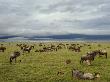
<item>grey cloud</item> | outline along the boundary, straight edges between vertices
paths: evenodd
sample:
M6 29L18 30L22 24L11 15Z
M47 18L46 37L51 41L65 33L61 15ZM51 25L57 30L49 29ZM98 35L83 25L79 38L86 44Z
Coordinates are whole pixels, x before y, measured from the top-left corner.
M110 34L109 28L110 24L109 25L110 21L109 19L110 17L110 11L109 13L110 5L110 1L108 0L57 0L59 1L53 0L0 0L0 34L3 35L7 34L8 35L30 36L39 35L48 35L67 34L71 33L86 34ZM105 30L106 28L107 30Z

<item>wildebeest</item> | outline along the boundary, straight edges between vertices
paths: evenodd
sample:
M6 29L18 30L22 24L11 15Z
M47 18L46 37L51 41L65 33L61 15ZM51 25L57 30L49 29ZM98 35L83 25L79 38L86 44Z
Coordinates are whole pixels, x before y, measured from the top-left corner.
M84 55L81 57L80 64L84 62L82 61L87 61L88 59L91 65L91 61L95 60L94 59L94 56L90 55Z
M1 46L0 49L0 51L4 52L6 49L6 47Z
M59 71L58 70L57 75L63 75L64 73L65 72Z
M71 62L71 60L69 58L67 61L66 59L66 64L70 64Z
M80 52L82 50L80 48L82 47L75 47L74 50L76 52Z
M37 50L34 52L45 52L45 50L41 49Z
M21 47L23 45L21 44L17 44L15 45Z
M81 47L83 46L81 46L72 45L68 47L68 49L76 52L81 52Z
M15 64L16 62L16 58L20 56L20 52L18 51L14 51L10 56L10 64L11 64L13 59L15 59Z
M98 73L93 74L91 73L86 73L82 71L76 70L78 69L73 69L72 72L72 77L74 77L78 79L87 80L93 80L97 78L100 78L100 74Z
M91 65L91 61L93 61L95 57L98 53L97 51L94 51L87 53L87 55L85 55L81 56L80 63L80 64L84 62L82 61L87 61L87 59L90 63Z
M29 47L27 47L22 49L24 53L25 52L27 51L29 54L30 52L33 47L31 46Z
M105 50L99 50L99 57L102 57L100 56L105 55L106 59L107 57L107 51Z

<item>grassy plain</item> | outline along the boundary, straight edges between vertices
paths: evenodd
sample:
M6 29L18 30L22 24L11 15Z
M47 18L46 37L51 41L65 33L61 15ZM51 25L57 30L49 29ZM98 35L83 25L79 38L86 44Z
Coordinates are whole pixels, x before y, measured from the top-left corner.
M76 52L70 51L67 49L62 49L57 51L49 52L45 52L41 53L39 52L35 52L36 49L40 49L40 48L36 42L26 43L25 44L33 45L34 43L35 47L31 52L32 53L25 53L17 58L17 63L10 64L9 61L9 57L12 52L16 50L20 50L20 48L15 46L19 42L1 42L0 44L4 43L4 47L5 45L7 49L4 53L2 52L0 52L0 82L110 82L110 46L110 42L77 42L81 45L85 44L89 44L91 45L91 49L87 46L82 47L81 52ZM97 56L94 61L93 61L91 66L87 66L86 64L80 64L79 61L82 54L83 56L86 52L96 50L98 49L106 49L108 54L108 58L106 60L105 56L101 57L99 57ZM96 80L91 81L89 80L80 80L73 78L72 78L71 74L71 70L74 68L76 68L83 71L92 73L97 72L98 72L101 74L101 78ZM59 43L57 42L49 42L43 44L50 45L48 44L53 44L57 45ZM70 64L66 64L65 61L68 59L72 60ZM59 75L57 75L57 72L60 71L64 73L65 74ZM64 44L68 43L70 44L76 42L63 42ZM101 44L101 47L98 47L98 44ZM21 62L18 61L21 60Z

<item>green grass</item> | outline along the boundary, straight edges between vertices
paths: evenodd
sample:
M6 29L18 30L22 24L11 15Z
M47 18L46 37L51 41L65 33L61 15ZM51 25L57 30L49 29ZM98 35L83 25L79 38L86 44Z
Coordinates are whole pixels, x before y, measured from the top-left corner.
M87 44L91 44L92 46L90 50L87 46L86 46L81 49L82 50L80 53L72 52L74 51L69 51L66 49L58 50L56 53L55 51L51 52L45 52L41 53L37 52L34 52L35 50L40 48L38 45L38 43L26 43L30 45L33 44L37 45L34 48L30 54L26 53L18 58L17 59L17 63L15 63L13 62L12 66L9 62L9 57L12 52L16 50L20 50L20 48L18 47L16 47L17 42L10 43L6 42L8 43L3 43L7 48L7 50L3 53L4 52L0 52L0 82L110 82L110 48L106 48L109 47L110 47L110 43L109 42L101 43L86 43ZM86 64L80 64L79 62L81 55L83 55L88 51L90 51L98 49L104 49L105 47L108 53L108 57L107 59L104 57L98 57L98 55L95 59L95 61L93 61L91 66L87 66ZM73 78L72 78L71 74L71 70L74 68L76 68L83 71L88 72L95 73L93 72L98 72L101 74L101 78L93 81L87 80L80 80ZM67 65L65 62L68 59L72 60L71 61L71 63ZM64 72L64 74L62 75L57 75L57 72L60 71ZM101 47L96 46L99 44L101 44ZM46 45L52 44L50 43L46 43ZM52 43L56 45L59 43ZM80 45L84 44L84 43L80 43ZM21 60L21 62L18 61Z

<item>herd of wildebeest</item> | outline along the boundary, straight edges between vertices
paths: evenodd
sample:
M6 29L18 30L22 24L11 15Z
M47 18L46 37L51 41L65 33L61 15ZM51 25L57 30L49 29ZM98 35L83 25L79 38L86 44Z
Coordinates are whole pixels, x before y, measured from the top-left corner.
M17 47L21 50L19 51L15 51L10 55L9 60L9 62L11 65L14 59L16 64L16 59L21 55L24 53L31 53L32 50L35 50L34 52L38 53L37 52L41 53L46 52L50 52L54 51L56 52L61 49L65 49L63 48L79 53L77 52L81 52L83 47L86 46L88 46L89 49L91 49L91 45L89 44L85 44L85 43L81 45L77 43L73 43L69 44L68 42L67 44L61 43L56 44L58 45L51 44L48 46L45 45L45 43L39 43L39 47L42 49L34 49L36 45L32 44L34 45L30 45L23 43L18 43L20 44L16 44L16 48ZM81 56L80 59L79 63L82 65L84 64L82 63L89 65L91 65L91 62L94 61L94 60L98 54L99 57L105 56L103 57L107 58L107 54L108 54L106 50L107 49L100 49L96 50L90 51ZM94 74L90 73L86 73L82 71L77 69L73 69L72 72L72 77L74 77L78 79L89 80L93 80L97 78L100 78L100 73L96 73ZM6 49L7 51L7 46L6 48L4 44L1 44L0 47L0 52L3 52L1 53L5 52ZM67 60L65 61L66 63L67 64L71 63L71 60ZM62 74L62 72L58 72L57 74ZM99 47L102 45L100 44L97 46ZM22 61L21 59L20 62Z

